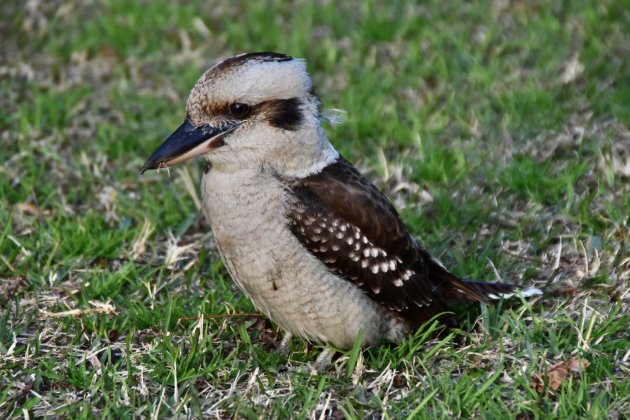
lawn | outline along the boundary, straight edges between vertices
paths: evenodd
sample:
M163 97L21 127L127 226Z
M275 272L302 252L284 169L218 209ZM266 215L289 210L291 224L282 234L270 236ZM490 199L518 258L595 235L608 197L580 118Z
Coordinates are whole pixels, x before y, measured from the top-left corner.
M630 413L630 11L626 0L430 2L404 6L397 2L270 1L233 2L32 0L2 2L0 15L0 417L165 417L456 418L627 418ZM167 171L138 174L143 161L183 119L185 99L204 69L237 52L269 50L305 58L324 107L344 109L344 124L325 128L333 144L393 200L412 233L457 274L469 278L536 285L546 291L544 298L459 308L462 329L439 335L431 322L400 345L341 352L326 372L307 373L322 349L293 337L288 355L276 348L284 333L262 317L234 285L218 257L212 235L200 211L198 187L204 163L199 159Z

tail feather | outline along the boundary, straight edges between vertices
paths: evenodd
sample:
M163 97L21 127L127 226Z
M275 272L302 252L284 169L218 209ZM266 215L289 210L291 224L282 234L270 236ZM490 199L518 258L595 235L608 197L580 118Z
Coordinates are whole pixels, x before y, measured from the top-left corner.
M525 287L517 285L497 283L462 280L451 274L448 282L443 283L440 293L447 302L467 301L479 301L486 302L490 300L502 299L506 299L514 297L529 297L544 294L540 289L533 287Z
M430 265L429 276L433 279L437 280L437 290L440 301L448 305L464 301L475 301L486 302L497 299L506 299L514 297L522 297L524 298L544 294L540 289L533 287L526 287L517 285L498 283L473 281L461 279L444 268L437 260L433 259L436 264Z
M524 287L516 285L496 283L472 281L465 280L464 282L468 287L473 289L483 296L487 299L506 299L514 297L528 297L544 294L540 289L533 287Z

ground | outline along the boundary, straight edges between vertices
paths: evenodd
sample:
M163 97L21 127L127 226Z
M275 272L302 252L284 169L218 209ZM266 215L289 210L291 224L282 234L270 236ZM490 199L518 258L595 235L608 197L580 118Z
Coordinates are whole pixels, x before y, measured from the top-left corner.
M630 7L623 0L426 2L422 5L369 1L358 4L328 1L263 2L105 1L5 1L0 13L0 417L83 416L158 417L391 417L628 418L630 411L629 281L630 277ZM326 128L333 144L388 194L419 241L456 273L467 278L535 285L546 291L544 298L459 308L462 329L436 335L437 324L428 324L401 345L342 352L327 371L311 376L305 368L322 350L294 337L288 355L277 349L282 332L258 313L233 284L218 257L213 238L200 211L198 186L203 168L201 159L165 172L139 175L142 162L183 119L187 92L205 69L235 52L271 50L306 58L324 107L344 109L343 124Z

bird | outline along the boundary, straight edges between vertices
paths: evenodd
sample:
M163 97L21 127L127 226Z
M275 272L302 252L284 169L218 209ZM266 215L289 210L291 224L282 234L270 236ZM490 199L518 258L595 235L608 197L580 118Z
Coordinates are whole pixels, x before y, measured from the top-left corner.
M184 121L155 151L143 165L141 172L168 167L202 155L207 162L201 182L203 213L213 232L219 254L232 279L258 310L287 332L286 338L296 335L314 343L348 349L359 339L361 346L375 346L385 342L399 343L426 322L436 317L448 328L457 327L457 319L449 309L454 303L469 301L485 302L518 294L525 297L543 293L534 287L462 280L451 272L418 243L388 198L333 147L321 125L329 118L322 110L304 60L275 52L251 52L230 57L209 68L194 85L188 97Z

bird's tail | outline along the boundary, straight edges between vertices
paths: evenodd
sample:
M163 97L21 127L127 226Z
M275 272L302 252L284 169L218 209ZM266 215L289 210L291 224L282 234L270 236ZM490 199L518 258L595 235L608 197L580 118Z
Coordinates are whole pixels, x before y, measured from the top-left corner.
M484 296L484 300L505 299L516 297L522 297L524 298L532 296L541 295L544 293L540 289L533 287L525 287L516 285L487 282L483 282L464 280L463 282L467 288L474 290L479 295Z
M443 283L442 289L440 294L444 297L446 301L454 302L461 301L479 301L486 302L490 300L501 299L506 299L514 297L528 297L544 294L540 289L533 287L526 287L515 285L498 283L461 280L451 273L441 273L446 275L447 281Z

